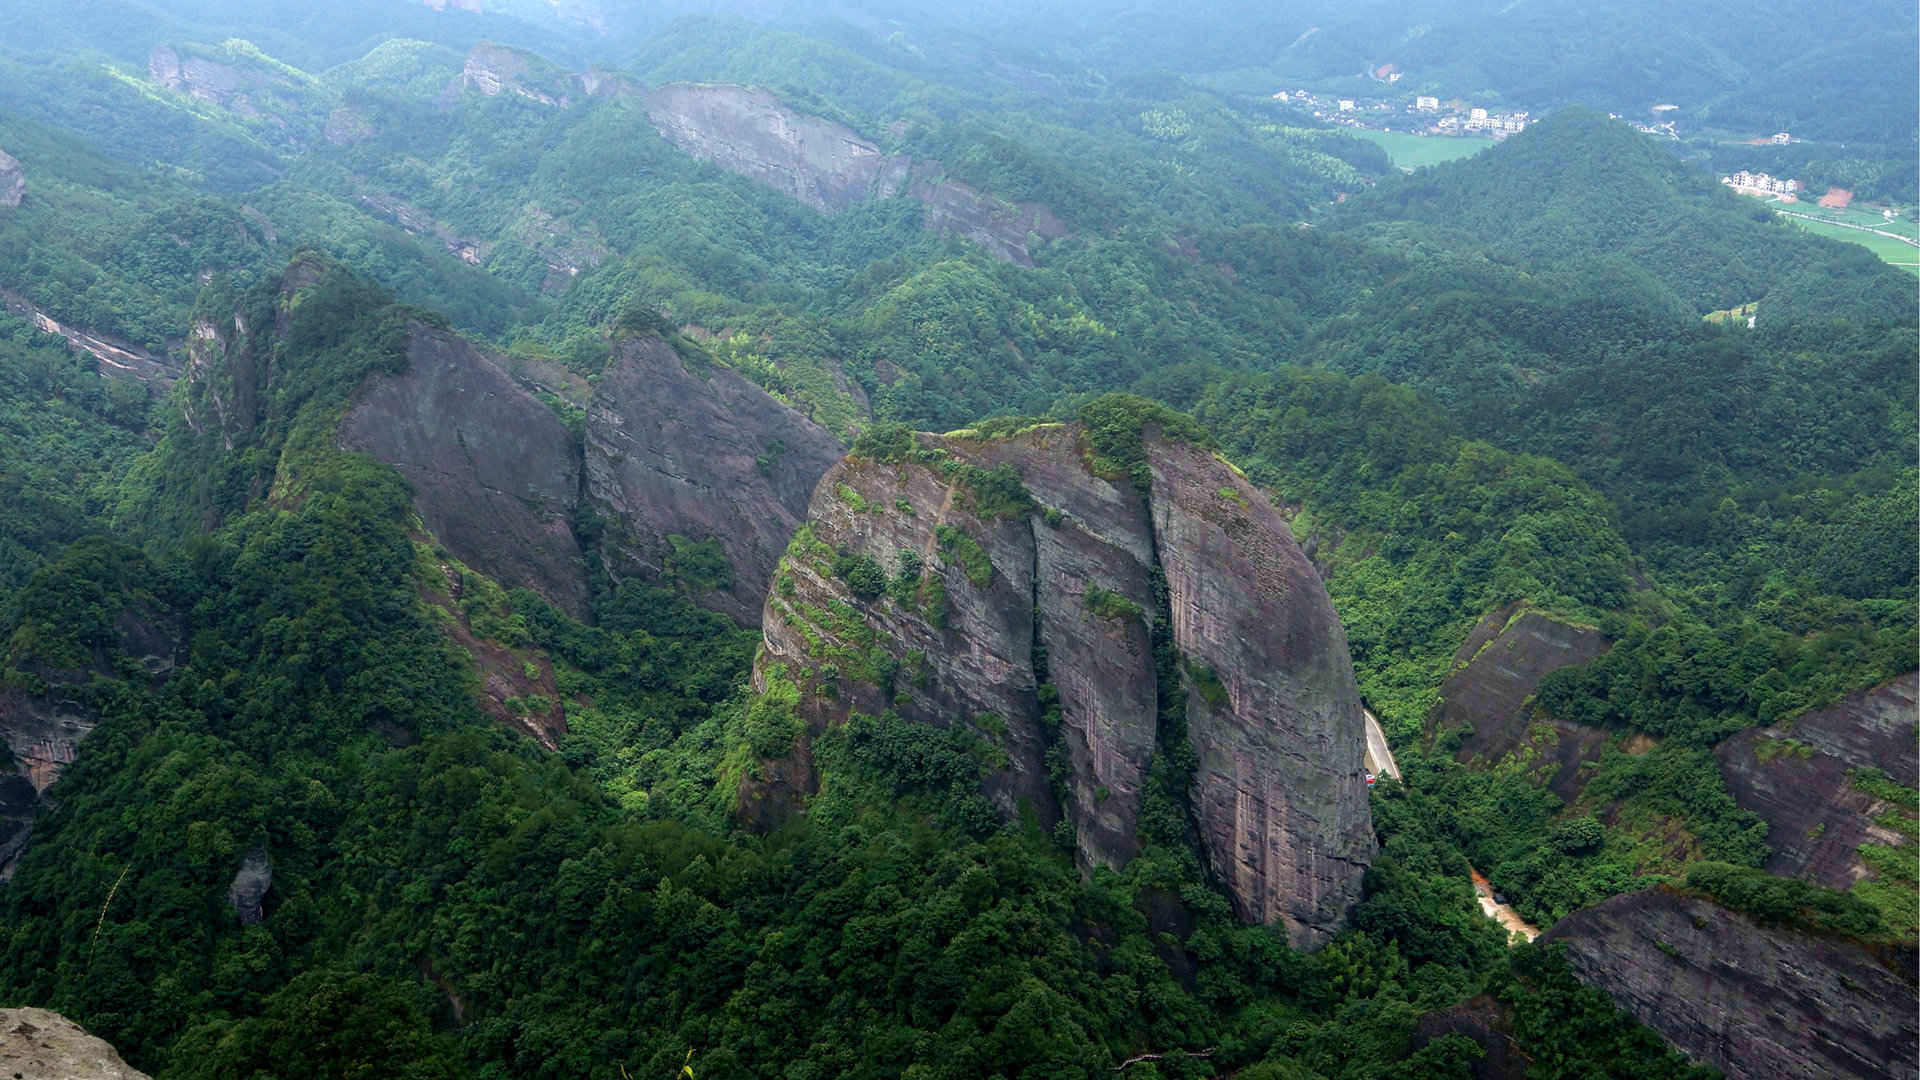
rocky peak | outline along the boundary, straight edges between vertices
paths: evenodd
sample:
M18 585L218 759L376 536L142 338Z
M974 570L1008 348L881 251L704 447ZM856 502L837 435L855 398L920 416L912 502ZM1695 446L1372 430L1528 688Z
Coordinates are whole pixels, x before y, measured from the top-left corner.
M817 783L809 742L857 713L895 712L906 720L944 727L967 723L994 744L1003 762L983 780L984 792L1008 819L1030 812L1044 824L1067 819L1082 868L1122 865L1141 849L1140 816L1150 761L1183 734L1194 752L1190 810L1206 857L1245 918L1281 925L1298 945L1316 945L1338 928L1374 847L1362 773L1363 723L1343 634L1323 589L1270 503L1238 472L1207 450L1148 431L1139 476L1103 469L1081 424L1043 424L1003 438L919 435L915 446L883 460L854 455L826 473L767 598L754 687L765 693L792 684L805 734L741 785L739 814L748 825L766 827L799 810ZM1162 729L1153 631L1163 595L1186 730Z
M15 207L20 205L26 189L26 176L24 168L17 159L0 150L0 206Z
M945 178L940 164L888 153L842 124L793 111L768 91L740 86L671 84L647 92L642 100L649 117L664 138L688 153L827 212L840 212L870 200L906 196L922 203L928 230L957 233L982 245L997 258L1029 265L1032 238L1052 239L1067 235L1066 225L1042 205L1009 203Z

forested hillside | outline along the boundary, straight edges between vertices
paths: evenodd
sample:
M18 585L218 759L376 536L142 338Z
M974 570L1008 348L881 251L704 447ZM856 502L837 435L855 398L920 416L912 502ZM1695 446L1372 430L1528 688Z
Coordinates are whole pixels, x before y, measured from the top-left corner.
M56 1007L156 1076L669 1076L1689 1076L1695 1067L1544 947L1512 943L1475 900L1474 870L1541 928L1616 895L1657 887L1741 920L1876 950L1910 986L1920 867L1908 675L1920 646L1919 325L1910 274L1770 219L1605 111L1655 68L1717 110L1768 116L1760 39L1807 13L1763 11L1728 40L1680 26L1635 75L1606 57L1647 43L1636 11L1593 16L1607 47L1578 62L1527 41L1557 14L1525 8L1489 40L1462 41L1456 12L1219 12L1157 27L1086 5L948 12L693 11L674 21L586 3L467 11L351 4L328 19L214 3L181 12L128 0L87 21L49 5L24 11L37 36L0 45L0 162L18 162L19 203L0 206L0 786L0 1004ZM1193 744L1228 691L1178 602L1163 439L1206 464L1203 516L1244 546L1251 520L1323 581L1360 700L1386 731L1404 777L1373 786L1356 902L1321 948L1247 916ZM1569 106L1476 157L1402 176L1376 146L1236 94L1252 71L1321 76L1422 55L1476 85ZM1127 642L1149 727L1128 791L1073 779L1060 690L1111 676L1046 635L1083 622ZM1821 811L1859 837L1842 881L1785 857L1819 838L1769 833L1771 773L1802 761L1832 782ZM1025 710L935 715L934 674L975 670L992 621L1018 661L1005 686ZM1080 534L1142 549L1062 610L1037 553ZM1052 457L993 462L1056 430L1087 506L1067 513ZM1140 831L1091 857L1075 833L1123 806ZM1022 724L1040 744L1025 804L1004 794ZM1830 51L1897 32L1904 12L1833 26ZM1900 102L1898 70L1867 92ZM776 788L793 813L750 810Z

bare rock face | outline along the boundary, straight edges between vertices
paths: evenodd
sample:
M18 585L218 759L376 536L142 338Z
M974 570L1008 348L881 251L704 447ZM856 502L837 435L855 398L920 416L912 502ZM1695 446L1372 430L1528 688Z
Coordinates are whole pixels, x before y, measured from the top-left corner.
M842 211L871 199L889 197L901 191L911 170L911 162L888 154L840 124L790 111L770 92L748 87L671 84L648 92L644 100L647 113L663 136L687 152L828 213Z
M224 46L210 47L184 45L158 45L148 56L148 79L165 88L229 110L248 119L265 122L269 129L292 136L290 119L297 117L305 101L312 96L311 80L243 51Z
M569 104L562 77L558 77L544 59L512 47L482 42L471 50L464 66L461 78L462 85L489 97L507 93L548 106L561 107Z
M1597 762L1612 735L1607 731L1538 715L1530 703L1542 677L1560 668L1587 663L1607 651L1609 644L1597 629L1581 626L1519 603L1489 613L1474 629L1456 654L1451 671L1440 691L1442 700L1428 718L1428 730L1435 733L1464 724L1473 727L1456 756L1463 763L1495 764L1513 754L1536 755L1541 765L1553 767L1546 786L1571 802L1585 785L1584 762Z
M1773 852L1765 866L1769 872L1803 878L1833 889L1846 889L1871 874L1858 849L1865 843L1899 847L1909 842L1901 832L1876 823L1892 806L1857 786L1858 770L1877 769L1908 789L1920 785L1920 764L1917 760L1916 696L1920 696L1920 671L1762 729L1749 729L1714 748L1727 788L1741 807L1758 813L1769 824L1768 843Z
M20 205L26 189L26 171L16 159L0 150L0 206L15 207Z
M569 523L581 488L581 467L571 433L548 407L513 381L497 360L450 333L414 323L409 332L407 372L369 378L339 426L342 447L365 452L391 464L415 486L415 503L425 523L454 556L508 588L526 586L577 617L585 614L586 594L582 555Z
M602 376L588 416L585 455L586 492L594 510L608 520L610 565L617 572L656 578L668 573L676 556L674 536L683 544L718 543L731 570L731 587L707 589L695 599L748 625L755 623L778 557L805 514L814 485L843 452L835 437L731 370L717 367L705 373L690 372L681 357L656 336L621 341Z
M247 853L230 886L228 897L229 905L242 926L256 925L263 917L262 903L272 884L272 869L268 853L264 848L256 847Z
M113 1047L56 1012L35 1008L0 1009L0 1076L28 1080L147 1080L147 1075L128 1066Z
M859 714L895 713L937 727L968 724L1000 752L982 787L1004 816L1069 821L1082 869L1122 866L1140 850L1139 817L1148 768L1162 737L1153 638L1155 571L1165 574L1172 640L1182 659L1187 735L1198 757L1192 806L1206 854L1244 918L1282 925L1296 945L1317 945L1341 923L1374 850L1361 766L1364 727L1343 634L1319 581L1264 498L1233 469L1202 449L1149 436L1150 498L1127 478L1095 475L1080 425L1047 424L1001 439L920 435L920 452L894 462L849 458L824 476L767 597L755 688L793 682L806 732L787 756L768 760L740 786L739 815L749 826L770 827L797 810L816 787L810 740ZM1004 468L1016 475L1034 504L1029 513L980 493L980 472ZM866 559L894 584L878 597L843 568Z
M1174 442L1149 444L1156 546L1167 583L1174 643L1183 655L1189 736L1199 757L1192 798L1206 849L1246 919L1286 925L1292 938L1309 939L1338 925L1373 854L1373 838L1361 775L1365 728L1344 634L1324 587L1272 504L1242 476L1198 447Z
M1823 1078L1912 1078L1920 1055L1920 995L1916 995L1912 954L1883 958L1854 943L1756 923L1708 900L1660 888L1615 897L1562 919L1541 940L1566 944L1568 961L1583 980L1605 991L1618 1005L1699 1062L1722 1070L1732 1080L1819 1080Z
M1042 206L1009 204L942 177L940 165L888 153L839 123L795 112L763 89L721 85L670 84L645 93L643 100L648 115L663 137L688 153L829 213L845 210L869 200L908 196L923 204L929 230L957 233L979 243L999 259L1030 265L1031 238L1056 238L1067 235L1065 224Z

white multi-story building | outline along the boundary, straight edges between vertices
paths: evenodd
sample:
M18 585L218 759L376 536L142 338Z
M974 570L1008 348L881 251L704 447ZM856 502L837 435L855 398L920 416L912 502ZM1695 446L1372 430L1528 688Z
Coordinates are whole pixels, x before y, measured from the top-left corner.
M1433 111L1438 109L1439 105L1437 96L1417 96L1415 105L1416 109L1424 111Z
M1337 103L1339 111L1346 112L1354 111L1356 102L1352 99L1339 99Z

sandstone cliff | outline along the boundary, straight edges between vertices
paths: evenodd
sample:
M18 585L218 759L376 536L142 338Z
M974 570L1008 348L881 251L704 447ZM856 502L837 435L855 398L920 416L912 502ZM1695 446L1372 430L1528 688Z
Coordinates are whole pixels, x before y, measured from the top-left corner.
M1742 807L1758 813L1769 825L1768 842L1772 853L1764 869L1845 890L1870 873L1859 852L1862 843L1901 846L1909 842L1901 832L1878 822L1893 806L1858 785L1862 770L1877 769L1898 785L1911 789L1920 785L1916 737L1916 696L1920 689L1919 671L1763 729L1749 730L1723 742L1714 750L1729 791Z
M1566 944L1568 960L1583 980L1607 992L1618 1005L1698 1061L1723 1070L1731 1080L1814 1080L1838 1077L1913 1078L1920 1049L1920 1025L1911 954L1883 958L1850 941L1761 925L1710 901L1661 888L1616 897L1562 919L1542 940Z
M391 464L415 486L415 504L424 523L455 557L508 588L527 586L577 617L585 616L586 592L581 551L570 526L581 488L581 464L571 433L551 409L514 381L498 360L451 333L414 323L409 332L406 373L368 378L339 426L339 441L344 448L363 451Z
M0 149L0 206L15 207L20 205L26 189L26 173L21 163Z
M1030 264L1031 238L1053 239L1066 235L1066 226L1042 205L1010 204L943 177L939 164L888 153L841 124L795 112L764 90L737 86L672 84L647 92L642 99L648 115L661 135L688 153L827 212L842 211L869 200L906 196L922 203L928 230L957 233L980 244L999 259Z
M147 1080L147 1075L128 1066L110 1044L87 1033L84 1029L58 1013L38 1008L0 1008L0 1076L24 1080Z
M1472 631L1455 656L1451 671L1441 688L1441 700L1428 719L1428 732L1435 733L1468 724L1473 729L1456 754L1460 762L1492 765L1512 755L1530 756L1544 772L1546 785L1562 798L1573 802L1585 784L1582 764L1598 761L1611 735L1600 729L1540 716L1530 702L1542 677L1560 668L1587 663L1609 648L1601 632L1517 603L1488 614Z
M731 370L719 367L697 374L659 337L646 336L621 340L601 378L588 414L585 451L586 492L592 507L608 524L606 555L613 571L660 578L674 568L676 545L717 543L730 569L719 581L680 580L697 589L695 599L750 626L757 620L775 564L803 516L814 485L843 452L835 437Z
M1338 927L1372 856L1373 840L1361 771L1363 727L1344 637L1324 590L1268 501L1236 471L1201 448L1149 434L1143 447L1152 493L1144 496L1128 476L1097 474L1080 425L1048 424L1002 439L921 435L919 447L892 461L849 458L823 477L767 598L755 688L797 683L806 735L740 786L741 820L762 828L797 810L816 785L810 740L851 716L893 710L908 720L940 726L969 723L1001 754L983 789L1004 815L1071 822L1082 868L1122 865L1138 851L1142 795L1161 732L1152 628L1163 595L1194 762L1190 809L1206 856L1244 918L1280 924L1298 945L1316 945ZM1057 730L1043 703L1043 683L1058 696ZM1059 784L1049 782L1050 759L1064 763ZM874 576L893 581L887 594L875 595Z

